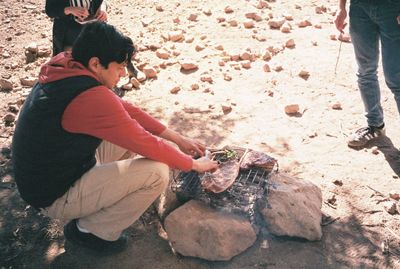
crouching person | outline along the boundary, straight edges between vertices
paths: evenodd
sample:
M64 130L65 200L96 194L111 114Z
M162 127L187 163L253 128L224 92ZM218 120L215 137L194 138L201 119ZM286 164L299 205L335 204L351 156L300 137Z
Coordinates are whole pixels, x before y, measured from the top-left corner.
M131 39L118 32L113 26L100 22L86 24L72 49L72 53L66 52L59 54L41 68L39 80L27 98L19 116L12 143L13 163L16 182L22 198L31 205L49 217L63 220L67 224L64 228L66 241L99 251L113 253L123 250L127 244L127 239L122 232L139 218L164 189L168 183L169 167L202 172L217 168L216 162L203 158L195 160L189 155L204 155L205 145L185 137L173 131L139 108L121 99L110 90L115 86L121 77L126 75L126 66L135 50ZM170 145L165 140L175 143L180 150ZM143 157L132 158L136 154Z

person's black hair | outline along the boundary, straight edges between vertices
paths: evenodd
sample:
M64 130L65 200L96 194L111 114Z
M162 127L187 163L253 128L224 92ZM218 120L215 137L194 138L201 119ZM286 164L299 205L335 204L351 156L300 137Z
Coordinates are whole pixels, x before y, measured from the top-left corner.
M112 25L102 22L93 22L85 25L73 45L72 50L72 55L73 59L88 67L89 60L93 57L97 57L103 67L108 68L109 63L114 62L121 63L130 61L132 56L135 51L135 48L131 39L120 32Z

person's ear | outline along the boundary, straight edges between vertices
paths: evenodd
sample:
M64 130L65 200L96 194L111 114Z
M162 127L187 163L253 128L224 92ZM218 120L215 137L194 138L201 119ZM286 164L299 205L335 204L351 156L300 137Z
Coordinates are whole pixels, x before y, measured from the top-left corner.
M88 69L97 74L100 68L101 68L101 64L99 58L95 57L93 57L89 59L88 65Z

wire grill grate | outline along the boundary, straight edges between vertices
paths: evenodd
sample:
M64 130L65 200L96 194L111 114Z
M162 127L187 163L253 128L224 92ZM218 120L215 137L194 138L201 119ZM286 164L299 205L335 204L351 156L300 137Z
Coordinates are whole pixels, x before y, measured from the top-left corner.
M257 208L267 206L267 199L269 187L269 173L267 170L259 168L253 168L253 169L241 171L232 186L225 191L220 193L214 193L206 191L202 188L200 175L196 171L184 172L180 172L177 177L174 177L174 181L171 186L173 191L177 194L178 200L185 201L192 199L200 200L217 209L234 213L245 215L249 218L251 222L255 222Z

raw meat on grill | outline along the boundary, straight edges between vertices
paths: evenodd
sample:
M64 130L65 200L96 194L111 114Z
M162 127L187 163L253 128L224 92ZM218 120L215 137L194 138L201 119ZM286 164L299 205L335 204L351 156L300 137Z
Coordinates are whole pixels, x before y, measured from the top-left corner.
M269 171L271 171L274 167L277 161L273 158L262 152L256 151L250 149L246 151L246 152L242 158L240 164L240 169L245 169L243 170L249 169L253 167L258 167L263 168Z
M204 189L215 193L219 193L224 191L232 185L237 177L239 173L239 169L240 167L238 161L234 160L230 160L220 164L217 170L211 173L206 173L203 175L201 183Z

